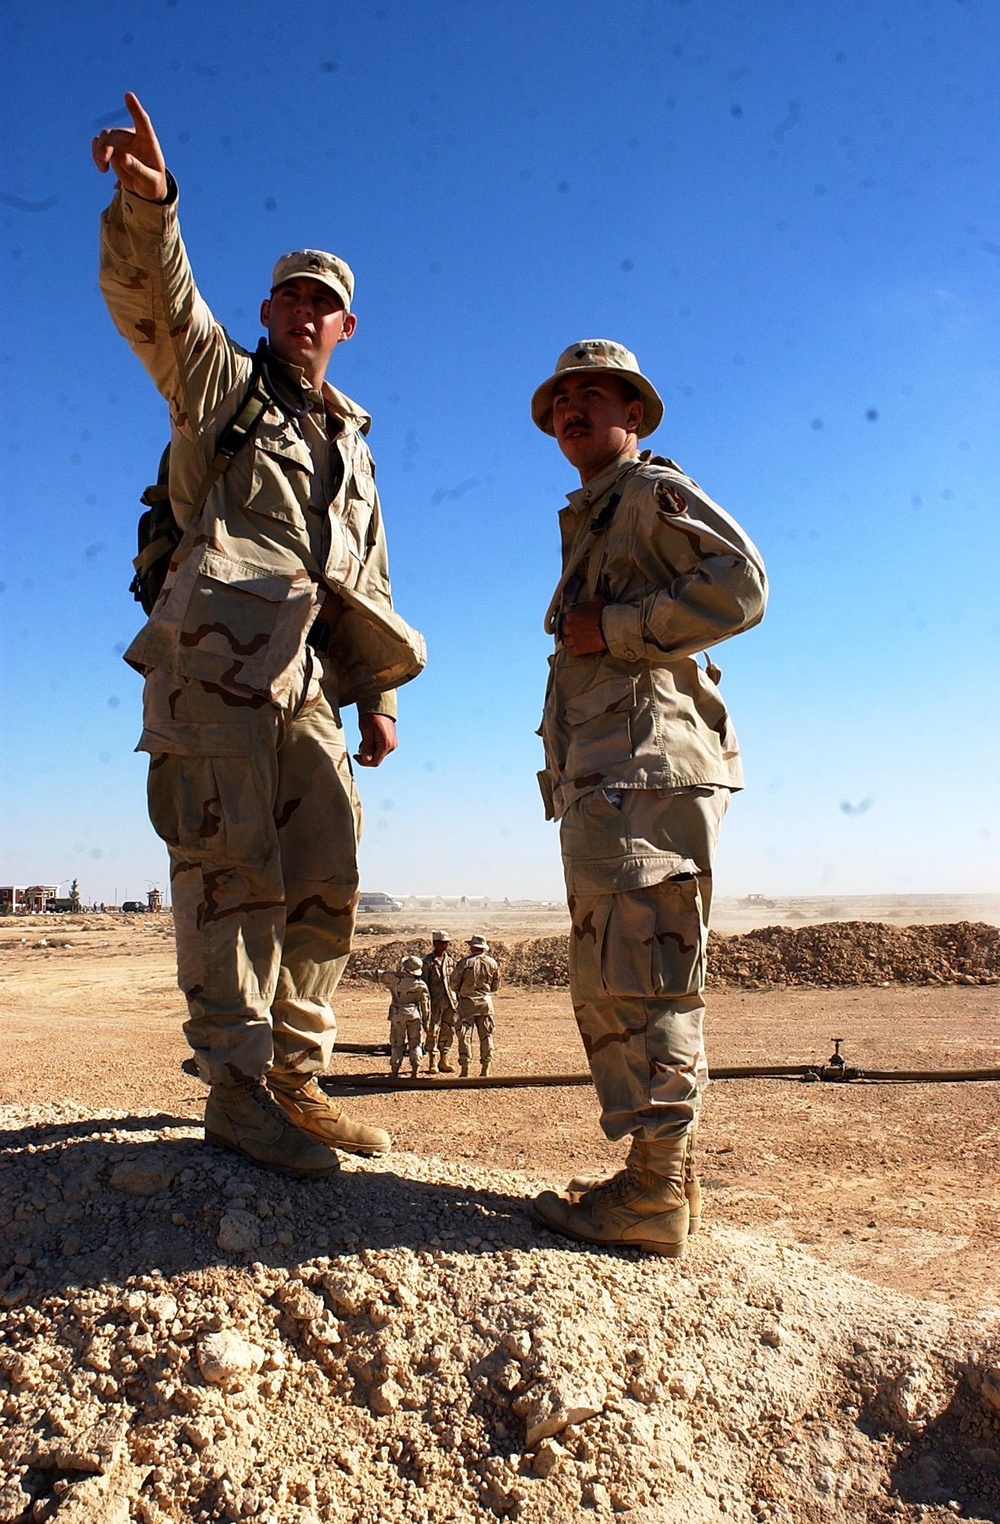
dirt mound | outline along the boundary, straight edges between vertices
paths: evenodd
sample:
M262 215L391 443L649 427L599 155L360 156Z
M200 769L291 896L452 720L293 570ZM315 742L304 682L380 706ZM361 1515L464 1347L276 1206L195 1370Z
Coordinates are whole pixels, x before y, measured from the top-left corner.
M159 1116L107 1116L71 1107L1 1108L0 1394L6 1426L0 1448L0 1524L55 1519L56 1524L176 1524L193 1519L299 1524L518 1519L528 1524L619 1517L641 1524L678 1520L888 1521L999 1517L1000 1375L996 1308L970 1322L822 1268L802 1255L736 1231L707 1230L682 1263L590 1251L552 1238L527 1215L525 1177L400 1154L383 1163L350 1162L332 1183L287 1182L205 1148L189 1120Z
M994 984L1000 982L1000 928L982 922L899 927L877 922L847 921L797 928L773 926L731 936L713 934L710 940L709 983L716 986L846 986L872 984ZM531 986L568 986L568 937L552 936L524 941L509 947L501 942L490 944L505 983ZM427 952L426 940L391 941L353 954L348 967L348 977L369 977L377 967L393 967L402 955Z

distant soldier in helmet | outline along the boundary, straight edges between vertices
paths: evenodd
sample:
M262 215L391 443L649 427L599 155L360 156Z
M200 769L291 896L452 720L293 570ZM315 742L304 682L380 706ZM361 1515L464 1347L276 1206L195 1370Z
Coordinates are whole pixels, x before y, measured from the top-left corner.
M495 959L489 955L489 945L483 937L476 935L468 940L469 953L457 963L452 974L452 987L457 997L457 1021L458 1051L461 1076L468 1076L471 1059L471 1034L474 1026L479 1037L480 1076L489 1076L495 1046L493 1038L495 1019L492 996L500 986L499 968Z
M445 930L435 930L431 932L433 950L422 959L422 974L429 991L431 1013L425 1028L424 1048L428 1055L428 1072L433 1074L437 1068L443 1073L455 1072L448 1060L448 1055L455 1040L455 1019L458 999L451 987L451 977L454 967L454 960L450 952L450 937Z
M396 971L377 971L377 980L391 991L392 997L388 1014L390 1026L390 1056L392 1077L398 1078L404 1056L408 1058L412 1077L417 1078L423 1050L421 1042L423 1028L430 1015L430 999L426 983L421 976L421 960L415 956L402 957Z

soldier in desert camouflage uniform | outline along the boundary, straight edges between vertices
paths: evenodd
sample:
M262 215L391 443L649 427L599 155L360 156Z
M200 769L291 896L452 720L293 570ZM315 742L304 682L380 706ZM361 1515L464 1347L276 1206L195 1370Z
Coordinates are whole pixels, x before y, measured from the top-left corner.
M205 1137L293 1175L326 1175L338 1167L333 1148L373 1155L389 1150L388 1133L350 1121L315 1083L329 1062L337 1030L331 1000L350 951L358 889L356 852L362 817L341 726L341 707L357 704L361 733L360 764L375 767L395 748L395 688L421 670L424 642L392 610L385 541L364 412L324 379L334 348L354 333L353 276L344 261L322 251L303 250L279 259L261 314L271 356L294 400L290 408L272 400L247 444L194 512L222 430L242 408L253 363L212 316L194 283L177 222L177 192L148 117L133 94L125 97L133 127L102 132L92 144L96 164L118 176L118 188L102 220L101 286L113 319L169 403L171 417L170 498L183 534L151 616L125 655L146 678L141 749L149 754L150 820L169 848L180 985L189 1006L185 1031L209 1090Z
M422 975L428 987L430 998L430 1016L426 1025L425 1046L428 1056L428 1073L434 1073L436 1068L443 1073L455 1072L447 1058L455 1039L455 1019L457 1000L450 983L454 961L449 951L450 938L444 930L436 930L431 933L433 950L422 959Z
M489 945L482 936L473 936L468 943L470 953L457 963L452 974L452 987L457 997L457 1018L458 1050L461 1076L468 1076L472 1057L471 1040L473 1027L479 1037L480 1077L488 1077L494 1052L495 1015L492 997L501 984L497 961L489 955Z
M743 785L736 739L718 689L719 669L696 661L698 652L758 623L765 611L766 583L760 555L738 525L671 461L638 450L638 440L655 430L663 405L630 351L606 339L571 345L532 400L532 418L580 472L582 484L560 516L564 570L545 621L556 642L542 721L546 768L540 777L548 818L558 818L571 921L570 978L574 1008L610 1139L631 1139L625 1166L610 1178L578 1177L562 1194L546 1191L534 1203L541 1220L562 1233L599 1243L636 1245L669 1256L679 1255L701 1208L690 1152L707 1070L703 1041L705 959L715 842L732 791Z
M398 1078L403 1058L408 1057L412 1078L417 1077L423 1051L421 1040L424 1027L430 1017L431 1003L427 986L422 976L422 961L413 955L402 958L396 971L377 971L378 981L391 991L392 997L389 1010L391 1071L394 1078Z

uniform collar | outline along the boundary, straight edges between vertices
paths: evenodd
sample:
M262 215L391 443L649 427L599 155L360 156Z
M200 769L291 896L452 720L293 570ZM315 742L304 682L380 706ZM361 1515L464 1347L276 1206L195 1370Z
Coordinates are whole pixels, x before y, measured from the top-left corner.
M597 476L585 485L567 495L568 506L575 512L591 511L616 483L622 474L640 458L638 452L630 452L621 456L612 462Z
M315 389L306 381L303 369L291 363L286 363L287 370L298 382L307 401L318 411L329 413L355 428L363 435L367 435L372 423L371 416L345 394L324 380L320 390Z

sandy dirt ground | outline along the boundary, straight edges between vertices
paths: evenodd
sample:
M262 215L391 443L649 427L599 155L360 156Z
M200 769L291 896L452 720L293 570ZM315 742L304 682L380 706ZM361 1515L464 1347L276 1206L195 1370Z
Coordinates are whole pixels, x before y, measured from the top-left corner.
M701 1165L712 1223L763 1232L828 1264L919 1297L970 1310L998 1303L995 1226L1000 1205L1000 1085L993 1083L834 1086L793 1081L719 1081L709 1090L703 1116ZM75 1101L90 1108L161 1110L167 1115L199 1119L205 1091L179 1068L187 1050L181 1034L182 1004L174 985L170 917L93 916L11 921L0 927L0 1005L5 1039L0 1057L0 1103ZM836 990L720 991L711 995L710 1058L716 1064L823 1062L840 1036L849 1061L862 1067L926 1069L1000 1065L1000 989L905 987ZM598 1131L593 1093L586 1087L408 1094L404 1085L350 1101L352 1111L390 1127L401 1149L557 1180L619 1157ZM580 1072L584 1065L566 990L509 989L497 998L498 1074ZM343 1041L378 1043L386 1038L385 999L376 988L357 984L343 987L338 1009ZM477 929L509 941L565 929L564 911L526 917L513 910L449 916L455 939ZM385 1059L337 1054L332 1072L355 1077L388 1069ZM439 916L402 914L391 923L392 936L428 930Z

